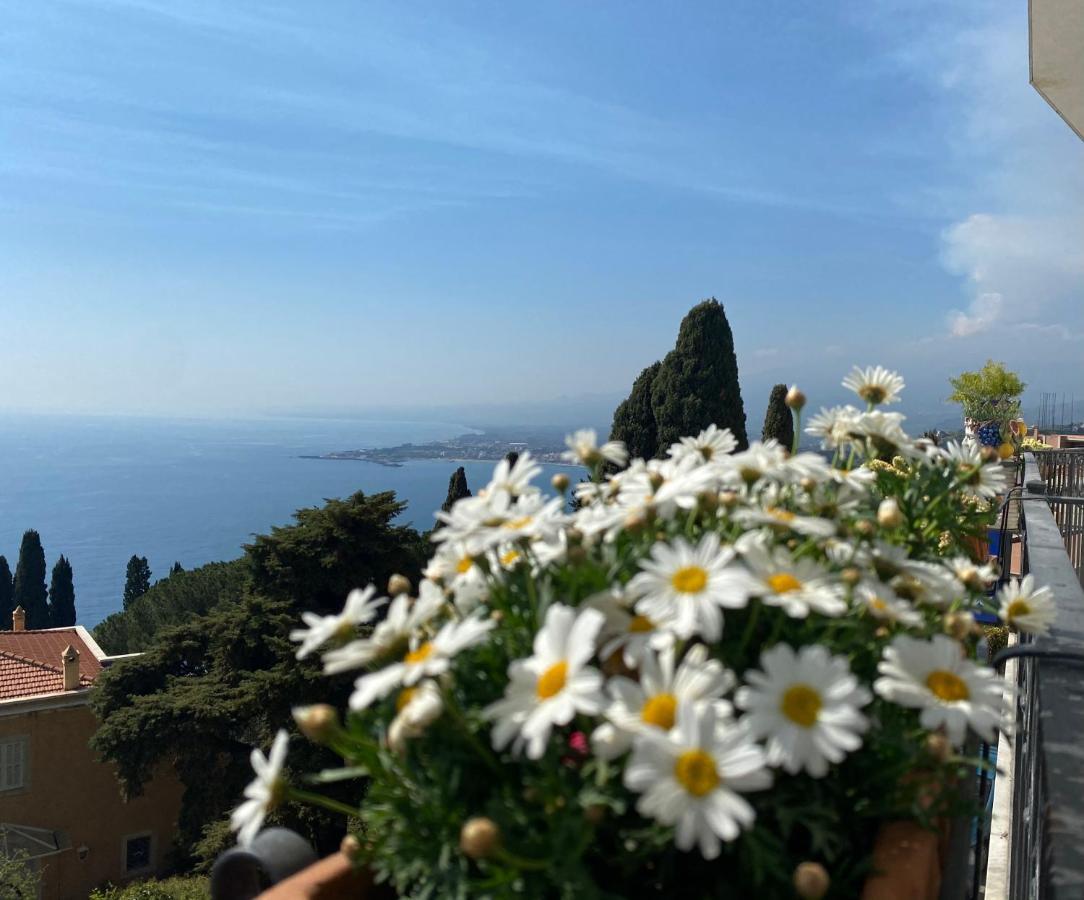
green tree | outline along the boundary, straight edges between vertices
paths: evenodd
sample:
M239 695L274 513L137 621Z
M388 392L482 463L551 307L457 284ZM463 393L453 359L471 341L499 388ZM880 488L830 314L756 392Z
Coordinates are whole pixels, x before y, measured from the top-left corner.
M185 787L177 844L183 862L194 855L208 826L213 830L236 802L251 775L248 760L252 745L267 746L293 706L313 702L345 703L354 676L325 677L315 657L298 661L288 636L304 610L339 611L351 588L372 583L383 586L395 571L417 581L428 549L416 530L392 523L405 507L390 492L367 496L361 492L342 500L330 500L322 507L299 510L295 523L254 539L238 562L246 577L247 592L234 602L207 599L208 613L184 616L182 624L153 631L144 654L110 667L99 677L92 701L100 724L91 746L115 765L125 793L137 795L159 764L172 763ZM279 820L311 836L324 851L335 847L345 824L331 815L287 808ZM203 570L195 570L160 582L121 616L136 623L148 605L167 606L178 589ZM333 761L321 748L299 741L297 763L300 772L317 770ZM353 786L341 786L348 798ZM111 627L120 636L126 627Z
M789 451L792 447L794 435L792 412L784 402L789 388L786 384L777 384L772 388L767 409L762 432L762 440L767 441L773 438Z
M441 507L441 511L448 512L457 501L464 498L472 496L468 486L464 467L460 466L455 471L450 478L448 491L446 499Z
M74 626L76 622L75 594L73 579L73 570L69 561L62 554L52 570L49 592L49 618L51 627L61 627Z
M655 457L659 451L656 422L652 406L652 387L661 367L662 363L658 361L643 370L633 384L629 397L616 408L611 429L610 439L624 442L631 458L640 458L649 459Z
M13 591L13 607L22 606L26 616L26 629L49 628L49 612L47 600L46 577L46 561L39 534L33 528L24 533L22 540L14 578Z
M183 567L179 561L175 561L175 562L171 568L168 577L171 577L185 571Z
M742 450L748 446L744 409L741 396L732 333L721 304L713 298L696 305L681 323L676 346L663 360L652 387L652 406L657 428L657 446L660 453L685 435L694 435L712 423L730 429Z
M14 608L13 599L13 576L6 558L0 554L0 630L10 630L12 626L12 613Z
M1003 363L988 360L981 370L963 373L949 380L953 390L948 400L962 405L965 417L981 421L1007 421L1020 416L1020 398L1027 386L1016 373L1007 369Z
M39 895L39 876L30 866L25 851L6 852L0 848L0 896L8 900L35 900Z
M139 597L145 594L150 588L152 575L147 558L133 555L127 563L125 585L123 594L122 605L125 610Z

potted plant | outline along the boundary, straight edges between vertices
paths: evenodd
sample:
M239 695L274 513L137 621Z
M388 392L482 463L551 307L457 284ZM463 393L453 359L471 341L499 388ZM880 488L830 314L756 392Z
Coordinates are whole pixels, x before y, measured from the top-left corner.
M902 415L883 409L900 395L902 378L881 368L855 371L846 381L866 404L820 411L808 424L831 456L786 451L773 441L735 453L735 438L714 426L672 445L666 459L626 461L624 448L583 431L569 438L569 456L593 473L568 513L568 476L554 477L555 498L532 484L540 469L527 453L498 465L489 486L443 513L434 558L417 587L395 575L384 599L373 586L352 593L339 616L308 616L294 633L299 657L320 652L327 672L358 672L346 714L323 705L295 710L299 731L342 757L341 768L306 775L287 772L288 732L281 730L268 757L254 751L255 778L233 820L243 842L253 839L269 810L287 800L320 804L361 822L347 854L404 897L828 897L885 896L882 880L916 865L900 848L937 846L937 823L978 813L966 785L979 763L962 750L970 733L992 740L1008 715L998 674L978 657L973 612L995 572L965 555L965 540L988 527L992 514L983 502L1003 488L1003 472L972 445L914 443L902 430ZM1050 594L1027 581L1006 588L1001 611L1008 624L1038 631L1050 620ZM357 778L357 807L321 796L319 784ZM788 396L798 434L805 397L794 389Z
M1026 427L1020 417L1020 398L1026 386L1015 372L1008 371L1002 363L988 360L981 370L963 373L949 380L954 392L949 397L950 402L959 403L963 408L965 433L985 446L996 448L1001 459L1009 459L1017 453L1020 441L1026 433Z

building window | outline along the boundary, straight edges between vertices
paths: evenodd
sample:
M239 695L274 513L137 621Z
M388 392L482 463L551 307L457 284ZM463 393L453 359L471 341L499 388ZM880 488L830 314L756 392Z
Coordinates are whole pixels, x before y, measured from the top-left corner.
M148 871L152 868L152 837L150 833L129 836L124 839L124 857L125 875L137 874Z
M7 791L16 790L24 787L26 783L27 755L27 738L22 737L8 738L0 740L0 791Z

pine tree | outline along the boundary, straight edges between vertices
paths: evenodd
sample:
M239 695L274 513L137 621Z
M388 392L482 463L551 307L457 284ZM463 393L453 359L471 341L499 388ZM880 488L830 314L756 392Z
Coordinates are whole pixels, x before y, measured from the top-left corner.
M731 430L741 450L748 446L744 409L741 397L732 333L721 304L713 298L696 305L681 323L676 346L664 359L652 385L651 402L657 429L657 452L662 452L683 436L696 434L712 423Z
M151 587L151 572L147 558L133 555L128 562L126 572L126 579L123 596L123 608L127 609L133 601L144 594Z
M6 557L0 554L0 630L10 630L12 626L12 615L14 607L13 601L13 577Z
M22 539L14 580L12 607L22 606L26 615L25 626L28 630L49 627L49 612L47 600L45 557L38 532L32 529L25 532Z
M631 458L640 458L649 459L657 455L658 449L657 431L654 413L652 409L652 386L662 364L657 361L643 370L633 384L629 397L618 406L614 413L610 439L624 442Z
M175 562L171 568L168 577L171 577L185 571L183 567L179 561L175 561Z
M771 391L762 433L762 440L774 439L788 451L792 448L794 434L792 412L784 403L789 387L785 384L776 384Z
M459 499L472 496L471 492L468 488L464 467L461 466L455 470L450 479L448 491L446 499L441 507L441 511L448 512Z
M76 622L75 596L73 578L73 570L69 561L62 554L52 570L49 592L49 605L50 627L61 627L74 626Z

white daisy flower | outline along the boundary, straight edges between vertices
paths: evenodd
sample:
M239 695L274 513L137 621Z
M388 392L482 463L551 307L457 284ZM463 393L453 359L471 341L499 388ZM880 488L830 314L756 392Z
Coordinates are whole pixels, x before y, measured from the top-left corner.
M827 571L811 558L794 559L784 547L769 548L763 541L750 540L741 543L744 561L751 571L754 581L753 594L758 595L766 605L782 607L789 617L804 618L812 611L828 616L838 616L846 611L842 587L831 579Z
M714 461L731 453L737 446L737 442L729 429L720 429L713 422L696 437L683 437L679 442L672 444L667 454L677 462L690 456L698 463L702 463Z
M869 562L881 580L889 583L898 595L912 602L942 608L961 596L961 590L956 580L944 566L922 560L914 560L909 557L906 548L878 541L873 547Z
M855 587L854 598L859 608L864 610L873 617L880 620L899 624L909 627L920 627L923 622L922 614L907 601L899 597L891 587L879 581L868 580L860 583Z
M637 802L637 811L667 826L675 826L675 843L680 850L689 850L698 845L701 855L708 860L717 858L721 851L721 841L732 841L755 821L755 810L740 794L767 788L772 783L763 752L743 728L718 728L718 714L713 704L690 704L679 707L676 727L667 733L657 730L638 736L624 774L625 786L642 795Z
M943 562L960 586L961 592L972 591L982 592L986 590L998 576L994 567L988 563L979 564L966 556L958 556Z
M323 657L325 674L336 674L353 669L364 667L406 645L414 632L433 618L444 604L446 599L441 589L432 582L424 579L419 586L419 596L416 601L404 594L398 597L392 602L384 619L378 623L368 637L355 640L341 647L326 652Z
M809 537L833 537L837 529L836 523L829 519L796 513L779 506L770 504L736 511L732 519L748 527L766 526L776 531L785 532L789 531Z
M528 758L538 759L543 756L553 727L567 725L577 713L597 714L604 705L601 672L587 664L595 652L597 636L603 624L603 614L596 609L584 608L579 611L561 604L552 604L547 611L544 623L534 638L533 656L512 662L508 669L509 681L504 697L485 708L486 717L496 720L492 734L493 747L499 751L512 743L514 753L525 747Z
M434 534L433 540L441 543L454 541L464 545L470 555L477 556L496 545L521 538L552 539L569 518L563 514L564 499L559 497L548 500L539 494L524 494L514 499L507 491L502 490L484 496L465 498L456 503L448 513L440 512L437 517L446 524Z
M855 366L852 371L842 382L843 387L853 390L860 398L872 406L896 402L905 386L904 380L900 375L881 366L862 368Z
M861 413L855 407L847 405L828 408L823 408L811 418L805 430L807 434L820 438L822 448L835 450L845 446L851 442L857 420Z
M628 454L624 444L619 441L607 441L602 446L598 446L596 430L591 429L581 429L565 438L566 447L570 448L562 453L562 459L591 468L604 461L619 467L624 466L628 459Z
M984 462L981 449L977 443L966 439L963 443L949 442L943 447L943 455L955 468L965 494L982 499L992 499L1006 490L1007 485L1005 472L997 462Z
M661 650L674 642L674 635L658 625L646 616L637 613L630 607L631 601L619 585L609 590L588 598L584 605L601 610L605 618L599 639L600 647L599 658L604 661L620 651L623 664L630 669L638 669L641 657L650 649Z
M902 426L905 417L901 414L874 410L860 414L852 424L852 435L868 439L879 455L897 454L907 456L913 456L918 452Z
M425 680L415 687L405 688L397 699L397 714L388 728L387 739L389 748L394 752L401 755L406 751L406 741L420 737L431 724L439 718L443 711L443 699L435 681Z
M468 547L462 543L444 543L438 550L426 567L423 573L426 579L441 583L453 597L456 608L463 614L469 613L487 597L488 585L485 569L479 563L479 557L468 552Z
M999 614L1002 620L1019 631L1042 635L1047 634L1057 615L1056 604L1050 588L1046 586L1036 589L1034 577L1028 574L1021 580L1013 579L997 592L1000 603Z
M695 548L679 538L669 545L660 543L652 547L651 558L640 562L641 571L627 585L628 592L637 598L635 610L685 640L698 634L709 640L717 640L722 633L723 621L722 608L739 609L746 606L753 586L747 572L740 566L734 564L735 554L734 549L721 547L718 534L711 532L704 535Z
M658 653L648 652L643 655L638 682L620 675L610 679L606 687L612 701L603 713L608 721L597 727L590 742L595 754L606 759L613 759L623 754L632 746L633 738L647 727L667 731L675 726L679 705L713 701L721 718L728 717L731 709L730 704L720 698L734 686L734 676L717 660L709 659L706 645L697 644L689 650L675 670L675 648L670 646Z
M803 770L817 779L827 774L829 765L841 762L847 753L857 750L862 744L860 735L868 729L868 719L858 711L872 700L872 695L860 685L842 656L830 656L825 647L818 645L803 646L797 653L786 644L777 644L761 654L760 664L763 671L749 670L745 676L749 684L738 689L735 703L748 713L741 721L757 739L767 739L768 762L794 775Z
M363 589L355 589L349 593L343 609L339 614L322 616L308 611L301 613L302 620L308 627L304 629L294 629L289 634L290 640L300 643L295 655L298 660L305 658L324 644L335 639L345 640L355 636L357 626L372 621L380 607L388 601L386 597L374 597L376 591L374 586L370 585Z
M878 670L882 675L874 683L874 691L886 700L907 707L921 709L920 724L929 731L943 727L951 742L962 746L968 725L986 741L994 741L998 727L1005 724L1004 684L993 669L981 667L964 657L959 643L945 635L935 635L928 641L899 634L884 651Z
M518 454L514 463L510 463L507 458L502 459L495 467L491 480L479 493L483 496L491 496L497 493L503 492L514 498L525 494L532 490L531 482L542 470L540 465L534 461L529 451L524 451Z
M400 686L410 687L426 677L436 677L448 671L452 659L461 651L482 642L488 632L496 626L495 620L473 616L460 621L446 622L432 639L413 638L401 661L393 663L382 669L361 676L355 682L355 689L349 700L350 708L355 711L365 710L375 701L384 697Z
M267 814L284 800L288 786L282 775L287 753L289 739L286 730L280 729L276 734L267 757L258 749L252 749L250 760L256 777L243 791L246 800L231 812L231 830L238 832L238 843L242 846L249 846L262 827Z
M784 472L787 458L786 451L773 439L766 442L754 442L744 451L737 453L730 457L731 466L726 474L727 479L731 484L751 487L763 479L772 478L779 480Z

